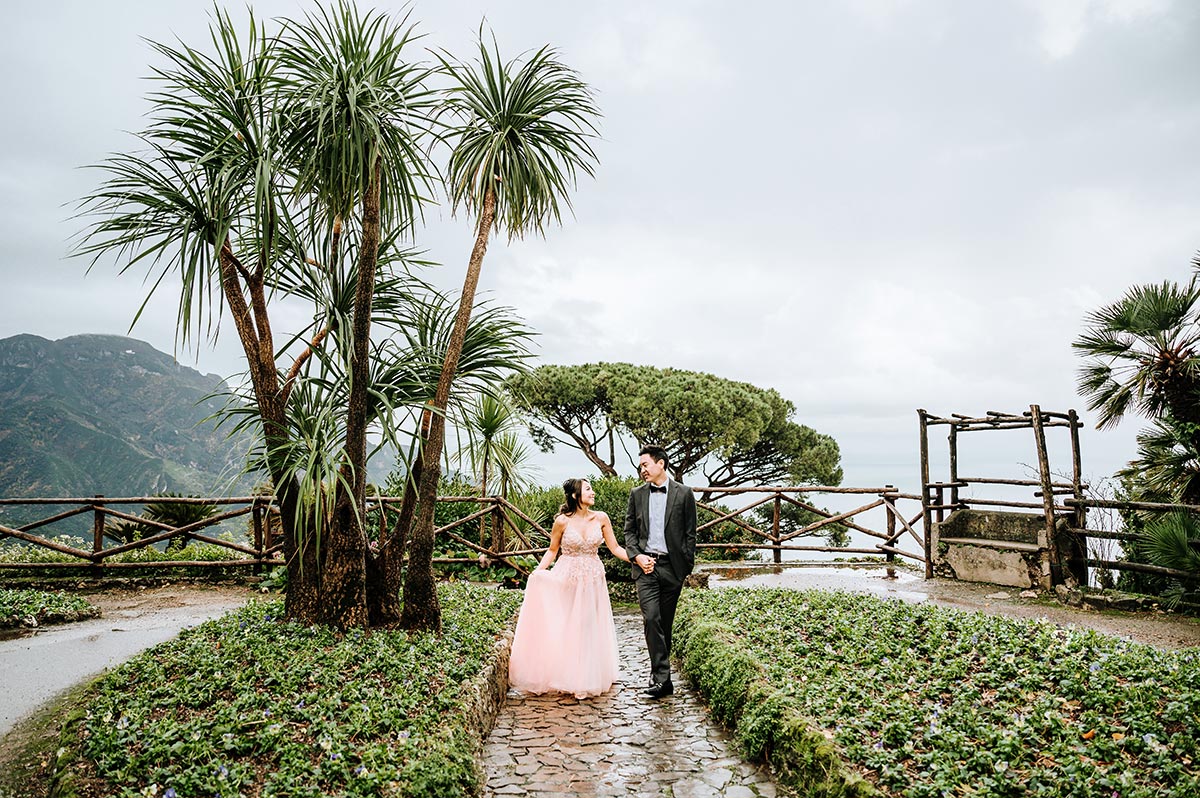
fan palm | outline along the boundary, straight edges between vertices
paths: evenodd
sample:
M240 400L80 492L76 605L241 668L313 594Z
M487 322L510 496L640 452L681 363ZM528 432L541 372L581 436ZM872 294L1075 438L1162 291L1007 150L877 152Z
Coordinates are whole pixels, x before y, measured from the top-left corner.
M445 430L445 412L459 360L490 234L503 228L512 239L530 232L543 233L547 223L558 222L580 171L592 176L597 158L590 144L598 114L588 86L546 46L523 60L502 61L494 39L490 50L480 30L477 62L467 64L443 54L439 59L451 83L444 105L454 118L446 137L452 148L447 176L448 192L454 209L463 208L476 219L476 233L452 333L442 366L424 441L417 516L404 591L403 626L416 629L440 629L440 615L431 567L434 538L434 509Z
M1200 505L1200 454L1193 425L1176 423L1173 418L1156 419L1150 428L1140 431L1137 437L1137 456L1117 474L1134 486L1136 494L1132 498L1139 501L1165 501Z
M1142 538L1135 546L1135 552L1154 565L1171 569L1181 574L1163 594L1164 602L1171 608L1183 600L1195 600L1200 594L1200 524L1193 513L1176 512L1158 517L1147 524Z
M1117 424L1131 409L1154 419L1169 414L1181 422L1200 423L1200 288L1194 280L1186 286L1167 281L1157 285L1134 286L1120 300L1086 316L1089 327L1072 346L1088 359L1080 373L1079 392L1088 399L1088 408L1100 412L1098 427L1105 428Z

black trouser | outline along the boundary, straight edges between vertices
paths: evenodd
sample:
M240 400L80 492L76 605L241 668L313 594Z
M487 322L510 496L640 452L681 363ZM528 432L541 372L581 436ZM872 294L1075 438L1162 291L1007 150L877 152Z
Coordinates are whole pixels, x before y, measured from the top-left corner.
M670 655L673 623L683 584L672 570L667 557L659 556L654 570L651 574L639 573L636 582L639 603L644 622L645 636L651 664L651 683L655 684L670 681Z

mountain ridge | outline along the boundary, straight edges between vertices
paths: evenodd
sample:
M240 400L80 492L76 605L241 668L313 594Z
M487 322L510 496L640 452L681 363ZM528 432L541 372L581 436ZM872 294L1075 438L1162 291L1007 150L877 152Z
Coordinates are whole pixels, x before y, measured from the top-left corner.
M52 341L29 333L0 339L0 498L150 495L165 492L223 495L250 490L253 478L240 474L250 442L248 435L228 436L213 417L224 404L225 381L217 375L200 373L138 339L112 335L75 335Z

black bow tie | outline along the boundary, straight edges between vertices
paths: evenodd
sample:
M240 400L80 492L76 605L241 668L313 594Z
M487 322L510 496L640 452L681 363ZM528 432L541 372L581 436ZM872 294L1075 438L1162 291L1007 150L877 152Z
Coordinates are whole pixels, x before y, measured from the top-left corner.
M668 486L664 485L660 487L651 484L649 487L651 493L667 493L667 487Z

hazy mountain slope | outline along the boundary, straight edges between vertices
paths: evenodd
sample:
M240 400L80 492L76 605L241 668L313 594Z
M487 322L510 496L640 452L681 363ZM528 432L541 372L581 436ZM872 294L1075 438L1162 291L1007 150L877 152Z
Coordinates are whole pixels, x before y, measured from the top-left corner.
M241 467L247 447L246 439L231 440L209 418L221 404L221 399L206 398L222 386L222 378L187 368L144 342L118 336L82 335L51 341L32 335L20 335L0 340L0 497L61 496L125 496L170 491L209 494L246 490L250 480L244 477L232 484Z

